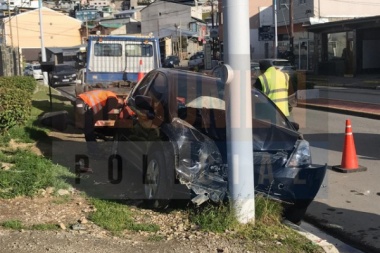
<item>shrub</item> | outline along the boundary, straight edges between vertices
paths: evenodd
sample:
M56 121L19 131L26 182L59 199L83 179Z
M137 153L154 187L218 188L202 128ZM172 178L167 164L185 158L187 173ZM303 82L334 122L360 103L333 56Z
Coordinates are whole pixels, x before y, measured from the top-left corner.
M36 87L36 82L33 78L29 77L16 76L14 77L1 77L0 80L0 135L12 127L16 125L20 125L25 123L29 117L31 112L31 105L32 95Z
M30 115L31 109L31 97L28 91L20 89L14 88L13 89L7 88L0 88L0 134L12 127L19 124L24 124L28 119Z
M27 76L15 76L11 77L0 77L0 89L1 87L8 88L15 88L27 91L32 95L34 91L36 88L37 84L36 80L32 77Z

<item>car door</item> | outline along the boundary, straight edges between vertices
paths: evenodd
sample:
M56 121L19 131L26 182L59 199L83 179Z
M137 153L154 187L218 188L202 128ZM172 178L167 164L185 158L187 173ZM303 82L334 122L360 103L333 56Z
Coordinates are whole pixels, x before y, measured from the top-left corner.
M167 85L167 78L163 73L155 71L151 71L135 88L132 93L127 102L130 107L136 115L133 121L131 128L126 136L128 146L127 150L128 154L128 159L136 168L142 168L143 164L143 157L146 153L149 147L156 141L160 140L159 128L165 120L166 105L167 97L166 89ZM136 105L139 95L149 99L151 108L151 110L142 109Z

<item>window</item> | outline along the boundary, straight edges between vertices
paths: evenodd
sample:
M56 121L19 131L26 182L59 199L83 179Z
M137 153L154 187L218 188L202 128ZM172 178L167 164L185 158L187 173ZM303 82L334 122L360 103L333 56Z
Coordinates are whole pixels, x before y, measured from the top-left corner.
M299 0L299 5L306 4L306 0Z
M100 43L96 43L94 49L95 56L113 56L117 57L118 56L122 56L122 45L120 44L112 44Z
M142 57L140 56L147 57L152 57L153 55L153 49L152 45L148 44L130 44L126 45L126 56L131 57Z
M138 95L144 95L147 88L152 81L155 76L156 76L156 72L150 72L143 78L139 84L140 85L135 86L135 87L132 92L132 97L134 97Z

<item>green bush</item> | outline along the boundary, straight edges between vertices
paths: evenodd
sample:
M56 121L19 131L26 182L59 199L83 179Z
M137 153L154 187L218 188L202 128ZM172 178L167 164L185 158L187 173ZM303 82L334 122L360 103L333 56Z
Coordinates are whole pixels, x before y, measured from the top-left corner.
M0 88L4 87L5 88L15 88L27 91L28 91L31 96L36 88L37 84L36 80L32 77L26 76L15 76L11 77L0 77Z
M30 116L31 110L31 102L33 93L36 89L37 83L32 77L16 76L12 77L0 77L0 135L12 127L16 125L21 125L25 123Z
M7 130L16 125L24 124L28 119L30 115L31 111L31 95L29 91L16 88L0 88L0 134L4 133Z

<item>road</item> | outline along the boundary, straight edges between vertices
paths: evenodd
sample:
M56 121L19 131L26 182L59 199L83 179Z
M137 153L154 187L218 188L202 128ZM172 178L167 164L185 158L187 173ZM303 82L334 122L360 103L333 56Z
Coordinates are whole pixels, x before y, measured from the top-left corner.
M379 182L380 176L380 122L376 120L314 110L306 110L302 108L294 108L294 120L300 124L300 130L306 139L310 141L312 147L313 163L320 164L326 163L330 166L341 164L346 118L351 120L354 139L359 164L368 168L366 172L348 173L341 173L328 170L324 183L314 202L308 208L306 220L312 222L318 221L319 226L324 228L344 241L366 252L380 252L380 186Z

